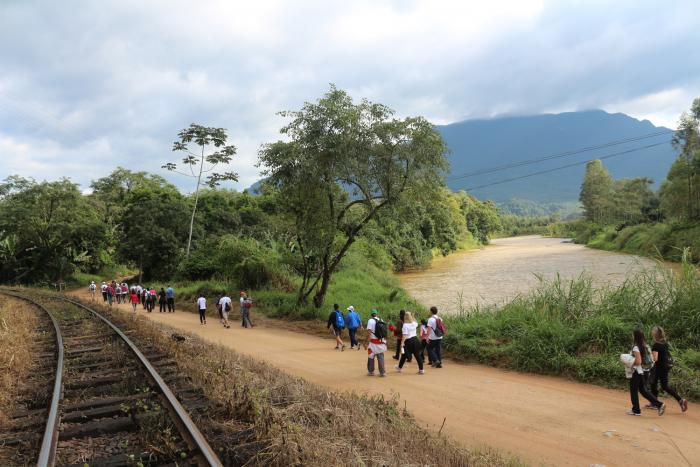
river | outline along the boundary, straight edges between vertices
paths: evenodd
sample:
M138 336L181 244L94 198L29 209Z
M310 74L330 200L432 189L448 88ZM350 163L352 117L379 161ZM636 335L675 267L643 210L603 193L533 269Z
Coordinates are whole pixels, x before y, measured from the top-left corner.
M454 312L477 304L490 305L506 302L518 295L527 292L539 284L538 276L551 280L558 274L565 279L576 278L583 273L590 274L596 286L613 285L619 284L630 274L645 268L655 267L657 263L649 259L635 256L592 249L572 243L566 239L535 236L521 236L493 240L490 245L482 249L455 253L446 257L436 258L429 269L399 274L400 281L411 296L427 306L435 305L444 312Z

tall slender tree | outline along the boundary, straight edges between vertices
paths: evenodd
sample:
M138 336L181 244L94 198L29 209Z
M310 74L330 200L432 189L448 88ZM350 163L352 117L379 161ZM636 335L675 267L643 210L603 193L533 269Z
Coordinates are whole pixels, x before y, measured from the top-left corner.
M190 173L178 171L176 163L168 162L162 168L196 179L196 184L194 196L194 202L191 215L186 252L186 257L189 258L194 222L203 174L208 174L204 183L212 189L224 181L238 181L237 173L231 172L213 172L220 165L229 164L236 152L236 147L232 144L227 144L228 137L224 128L207 127L193 123L187 128L178 133L179 140L173 143L173 151L183 152L182 164L188 166ZM190 143L194 143L198 147L190 151Z
M613 180L610 174L604 166L601 160L592 160L587 163L584 179L581 188L579 199L583 206L586 219L598 222L606 220L608 216L613 193Z

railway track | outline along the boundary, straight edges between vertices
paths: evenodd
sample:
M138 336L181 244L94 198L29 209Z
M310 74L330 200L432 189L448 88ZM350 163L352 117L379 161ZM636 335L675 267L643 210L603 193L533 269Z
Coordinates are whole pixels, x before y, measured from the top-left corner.
M36 392L24 409L11 414L11 425L0 432L0 449L16 450L16 465L29 465L35 463L40 466L65 465L86 466L143 466L170 465L222 466L220 460L178 399L191 397L196 407L197 395L189 393L176 369L175 362L166 355L149 348L139 349L126 334L99 312L81 303L62 296L31 294L10 290L0 290L4 294L29 302L46 314L47 319L37 331L37 344L45 349L36 356L43 362L54 362L54 373L45 365L41 376L34 382Z

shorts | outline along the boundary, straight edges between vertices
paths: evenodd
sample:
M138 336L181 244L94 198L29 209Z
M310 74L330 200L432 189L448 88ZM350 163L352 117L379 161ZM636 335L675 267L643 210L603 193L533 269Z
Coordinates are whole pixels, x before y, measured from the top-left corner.
M341 337L342 333L342 329L338 329L334 327L333 329L333 333L335 337Z

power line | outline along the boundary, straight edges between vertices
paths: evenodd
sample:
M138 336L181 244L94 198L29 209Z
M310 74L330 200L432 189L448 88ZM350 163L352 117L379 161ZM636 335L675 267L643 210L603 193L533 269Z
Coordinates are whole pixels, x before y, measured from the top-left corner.
M450 181L468 178L478 175L493 173L512 168L536 163L569 156L618 145L650 138L676 132L673 130L664 130L656 132L601 144L555 154L533 159L511 163L457 175L446 177L446 181Z
M531 173L516 177L515 177L473 187L465 188L466 191L471 191L483 188L518 180L544 174L572 167L586 164L592 160L585 160L587 161L578 162L561 166L554 168ZM662 145L668 144L672 141L670 140L662 142L648 145L619 152L600 157L595 159L603 160L638 151Z

